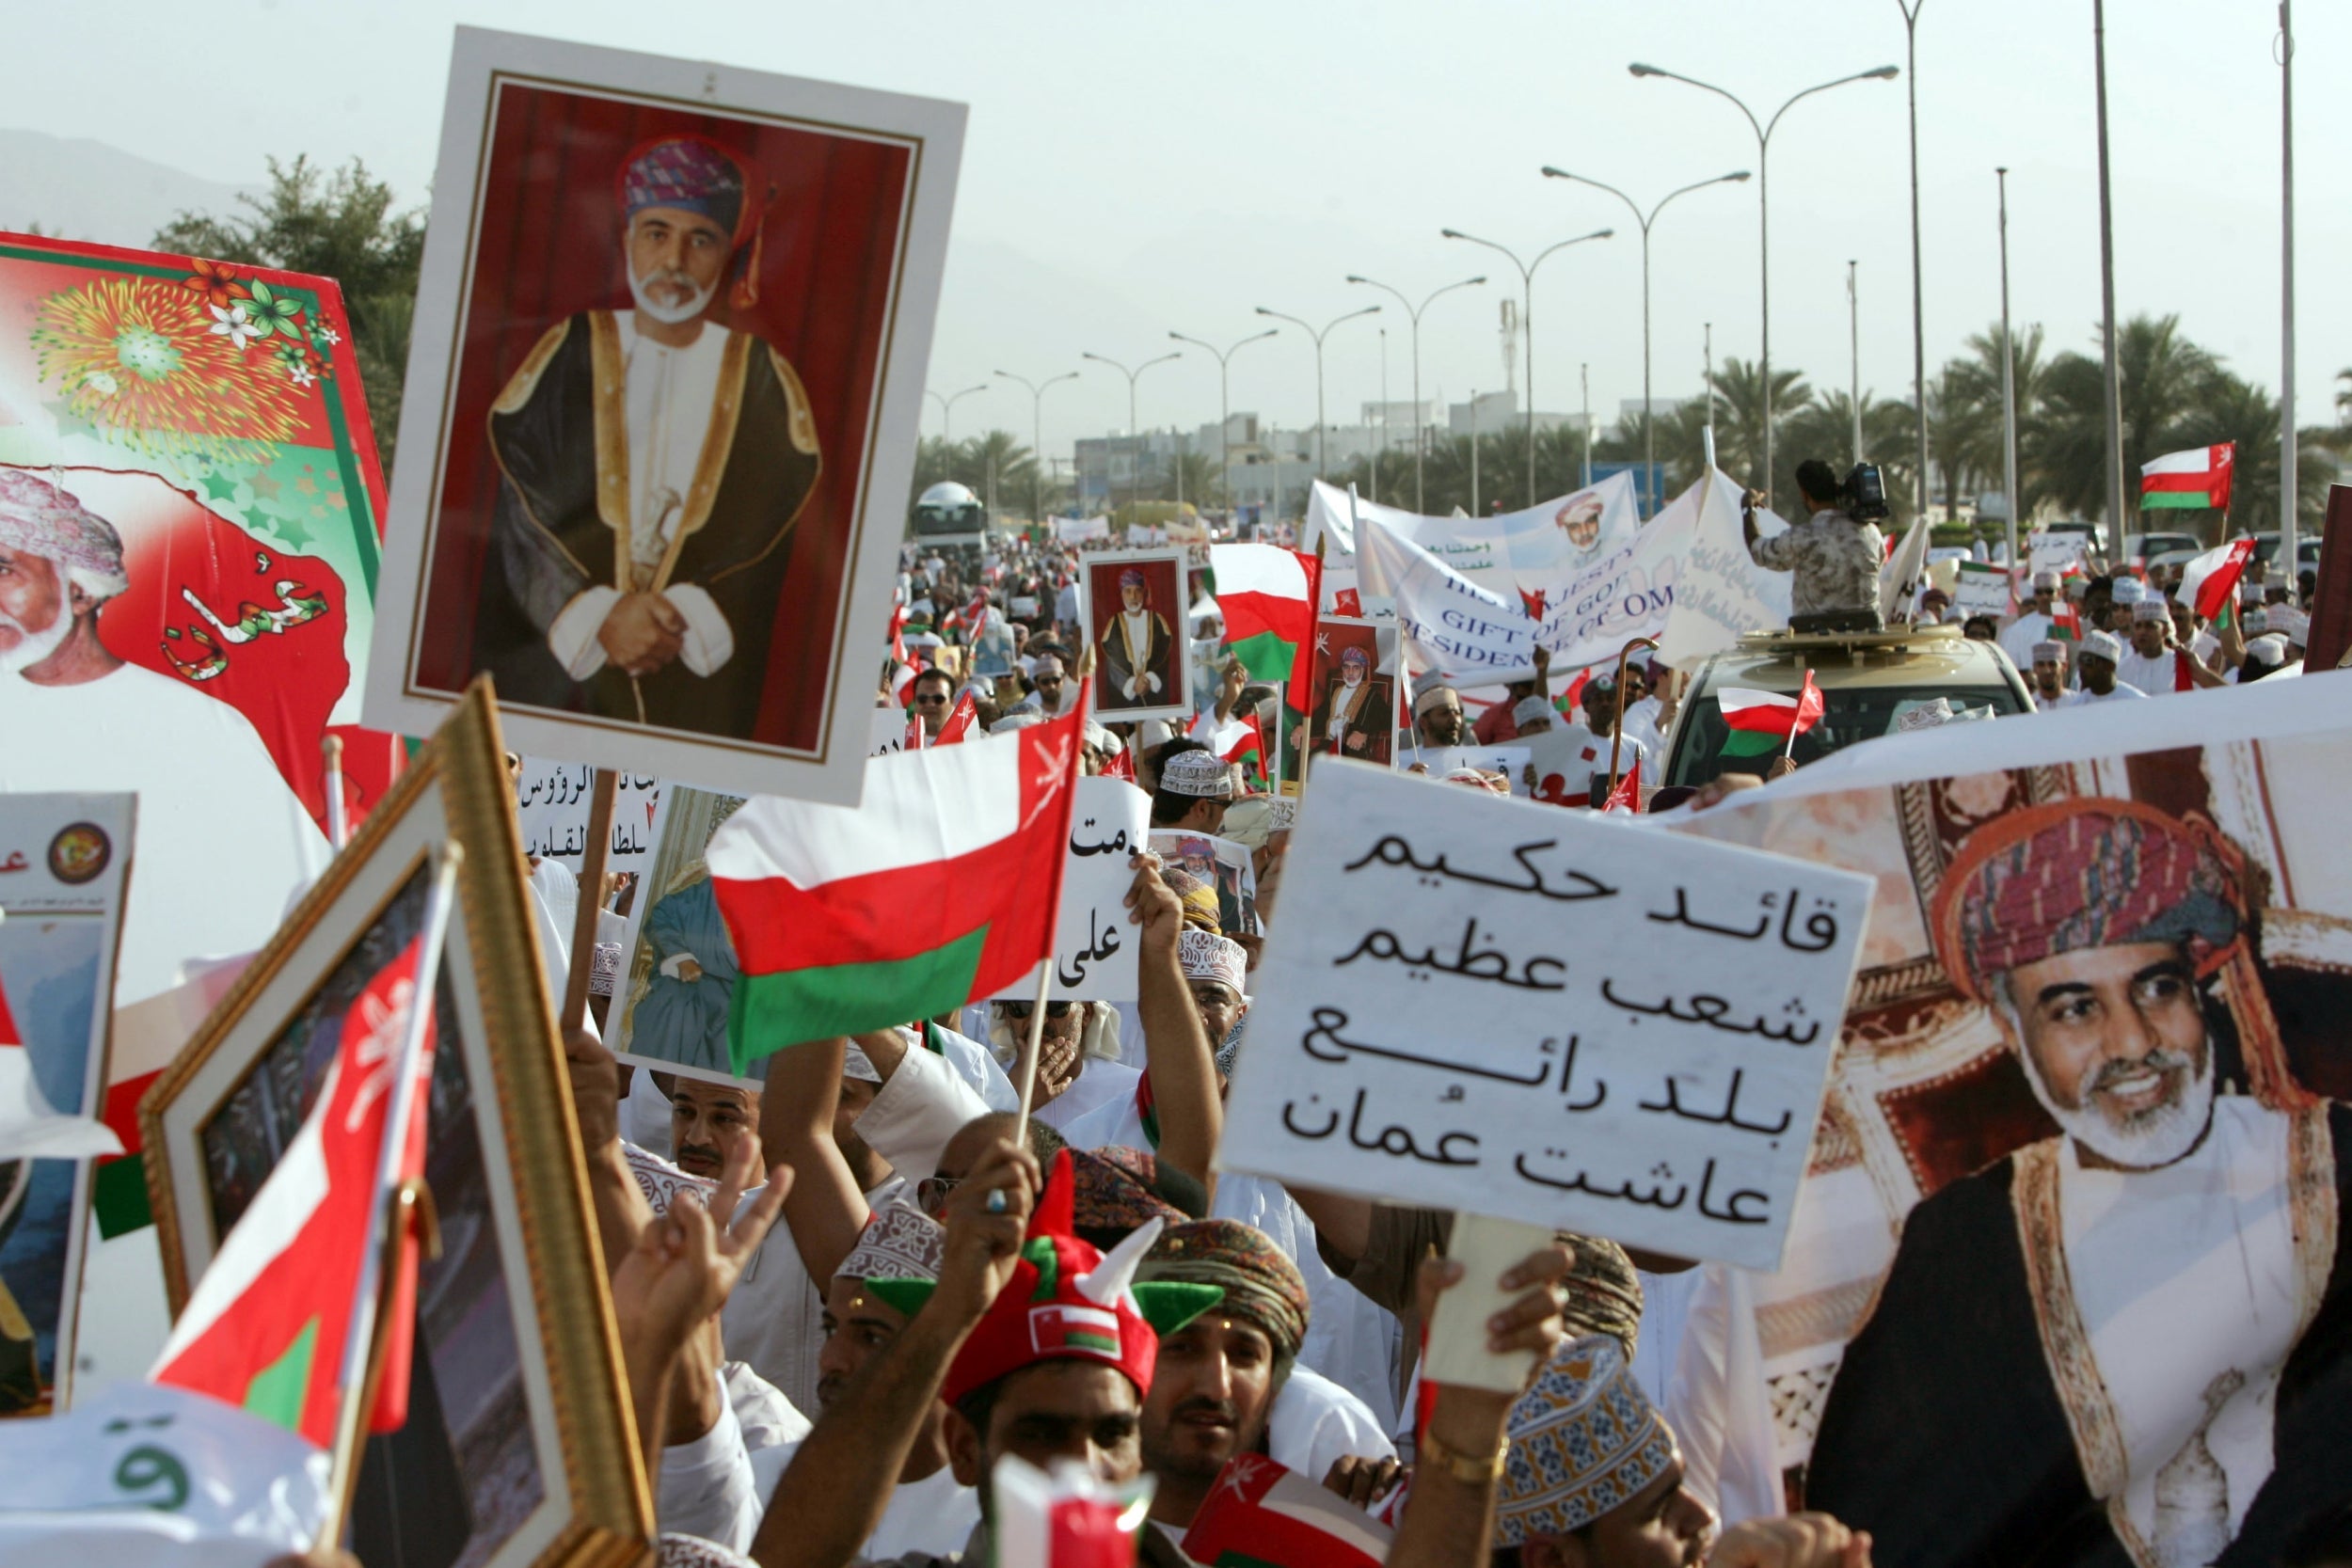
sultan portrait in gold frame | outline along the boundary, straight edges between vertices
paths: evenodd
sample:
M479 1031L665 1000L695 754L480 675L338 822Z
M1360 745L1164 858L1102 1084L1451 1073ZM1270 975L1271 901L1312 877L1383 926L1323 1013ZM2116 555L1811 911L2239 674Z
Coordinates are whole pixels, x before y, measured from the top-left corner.
M437 989L437 1040L425 1161L441 1245L421 1267L409 1417L401 1432L369 1440L351 1515L352 1544L369 1566L429 1563L455 1568L528 1568L637 1562L655 1534L564 1061L532 917L495 703L485 680L476 684L141 1104L148 1179L175 1314L309 1112L336 1048L341 1020L361 985L419 929L435 847L453 839L465 849Z

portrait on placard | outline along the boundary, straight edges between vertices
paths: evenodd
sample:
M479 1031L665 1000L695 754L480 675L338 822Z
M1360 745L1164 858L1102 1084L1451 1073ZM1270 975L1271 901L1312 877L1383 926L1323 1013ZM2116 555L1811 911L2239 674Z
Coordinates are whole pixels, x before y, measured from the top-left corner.
M2058 1560L2273 1563L2287 1535L2341 1489L2352 1457L2352 1289L2341 1217L2352 1186L2352 1057L2339 1023L2352 1006L2352 883L2340 854L2341 779L2352 761L2352 733L2194 747L1799 797L1696 819L1688 830L1871 874L1879 894L1784 1268L1756 1285L1758 1350L1772 1393L1779 1462L1803 1478L1807 1501L1872 1532L1890 1561L2018 1560L2064 1537L2083 1544Z
M419 727L480 673L494 676L509 733L532 754L593 761L621 743L650 770L849 802L861 787L866 660L848 651L879 642L889 595L961 130L961 107L800 80L460 28L404 411L411 458L401 466L387 546L387 603L369 711Z
M1150 834L1151 847L1161 855L1168 866L1186 873L1216 900L1218 929L1222 934L1256 936L1263 931L1258 913L1254 862L1248 847L1222 837L1178 831L1155 830Z
M1393 627L1349 618L1324 616L1317 623L1312 677L1306 689L1312 696L1305 728L1286 726L1292 755L1285 762L1290 777L1303 774L1301 747L1306 755L1334 754L1386 766L1392 762L1396 714Z
M95 1176L87 1157L121 1147L103 1126L113 974L135 800L130 795L0 795L0 1418L44 1415L72 1404L78 1310Z
M1082 558L1087 633L1093 642L1098 664L1093 688L1093 710L1105 720L1124 721L1154 718L1189 718L1192 712L1185 594L1185 556L1182 548L1089 553Z
M325 867L329 811L325 738L342 740L341 811L355 822L387 789L401 762L396 739L358 728L385 497L346 309L336 284L326 277L33 236L0 235L0 791L134 790L145 803L119 970L119 1000L135 1002L171 987L199 926L209 953L249 950L266 940L294 888Z
M743 804L743 798L678 786L667 792L656 828L654 851L624 939L622 988L612 1013L608 1043L623 1060L642 1067L732 1081L727 1028L734 988L740 975L738 958L720 911L705 858L709 837Z
M421 929L435 847L452 839L467 847L436 988L436 1050L425 1137L425 1180L433 1195L441 1247L420 1264L408 1418L398 1433L368 1439L352 1514L353 1548L364 1560L448 1562L501 1568L576 1560L616 1560L650 1538L651 1520L633 1500L635 1456L617 1440L623 1401L610 1332L577 1307L597 1290L592 1213L565 1118L546 1114L569 1089L532 933L508 784L489 705L477 695L461 707L141 1103L141 1124L167 1285L178 1306L261 1190L317 1103L356 998Z

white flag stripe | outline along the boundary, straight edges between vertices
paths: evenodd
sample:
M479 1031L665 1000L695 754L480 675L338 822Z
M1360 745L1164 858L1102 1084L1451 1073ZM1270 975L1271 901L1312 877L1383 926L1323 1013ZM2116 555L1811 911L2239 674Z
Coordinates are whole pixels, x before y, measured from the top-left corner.
M1211 564L1219 595L1240 593L1252 593L1304 602L1309 590L1304 566L1294 552L1275 546L1254 544L1211 546Z
M1799 703L1798 695L1774 693L1746 689L1723 689L1717 694L1721 710L1725 714L1761 708L1795 709Z
M2208 473L2214 470L2213 448L2199 447L2185 451L2165 454L2142 465L2143 476L2182 473Z
M756 798L732 816L711 839L706 859L711 875L739 881L780 877L803 889L851 877L930 864L962 856L1008 837L1020 828L1021 769L1027 749L1014 737L975 738L956 746L886 754L868 760L863 803L856 809L778 798Z

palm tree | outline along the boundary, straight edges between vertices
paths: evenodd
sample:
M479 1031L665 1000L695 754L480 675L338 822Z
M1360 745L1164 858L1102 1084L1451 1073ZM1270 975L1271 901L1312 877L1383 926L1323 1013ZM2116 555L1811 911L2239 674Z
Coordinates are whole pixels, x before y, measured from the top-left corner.
M2185 446L2236 444L2235 472L2227 529L2233 532L2276 530L2280 525L2280 412L2277 401L2265 388L2218 369L2208 380L2196 405L2180 425ZM2298 523L2316 530L2323 518L2328 483L2325 447L2329 433L2322 426L2298 432ZM2195 511L2165 515L2201 523L2214 515ZM2210 531L2217 544L2222 525L2217 519Z
M1184 450L1175 454L1166 472L1152 491L1152 499L1172 501L1179 499L1197 507L1215 507L1223 505L1223 472L1215 453Z
M2127 495L2136 492L2139 467L2155 456L2198 443L2188 422L2219 369L2216 356L2180 333L2178 316L2138 316L2131 317L2119 330L2117 344L2122 412L2122 455ZM2084 515L2098 515L2106 506L2105 381L2100 360L2070 352L2051 361L2041 404L2034 444L2036 482L2062 506Z
M1757 483L1761 467L1764 402L1762 379L1756 362L1728 357L1716 375L1716 444L1718 467L1732 476ZM1800 462L1818 453L1797 451L1786 436L1789 424L1816 400L1801 371L1781 368L1772 373L1771 401L1773 417L1773 445L1779 474L1763 478L1763 486L1775 497L1794 498L1794 471Z
M1959 425L1936 450L1939 467L1944 465L1946 446L1953 451L1952 460L1989 483L1998 480L2005 470L2000 332L1997 324L1967 340L1968 354L1947 362L1941 379L1947 401L1962 416ZM2038 323L2013 331L2014 378L2021 451L2019 489L2030 493L2023 452L2046 388L2048 365L2043 356L2043 328ZM2033 510L2020 498L2015 512L2022 525Z

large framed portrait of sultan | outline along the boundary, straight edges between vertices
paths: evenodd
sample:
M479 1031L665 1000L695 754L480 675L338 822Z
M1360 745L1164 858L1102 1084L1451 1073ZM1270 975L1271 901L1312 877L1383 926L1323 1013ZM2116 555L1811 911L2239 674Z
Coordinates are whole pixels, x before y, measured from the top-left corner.
M465 847L437 987L436 1049L424 1162L440 1246L420 1265L408 1416L400 1431L369 1439L358 1471L348 1544L369 1568L549 1568L640 1562L653 1541L653 1509L642 1468L553 1008L539 958L495 712L485 682L457 709L140 1103L147 1174L167 1288L177 1313L310 1115L339 1051L342 1024L362 987L421 929L435 848L453 840Z
M961 105L705 64L459 27L411 343L366 706L370 723L427 734L476 674L494 676L508 738L532 756L611 765L707 785L855 804L862 787L874 669L894 580L965 115Z

